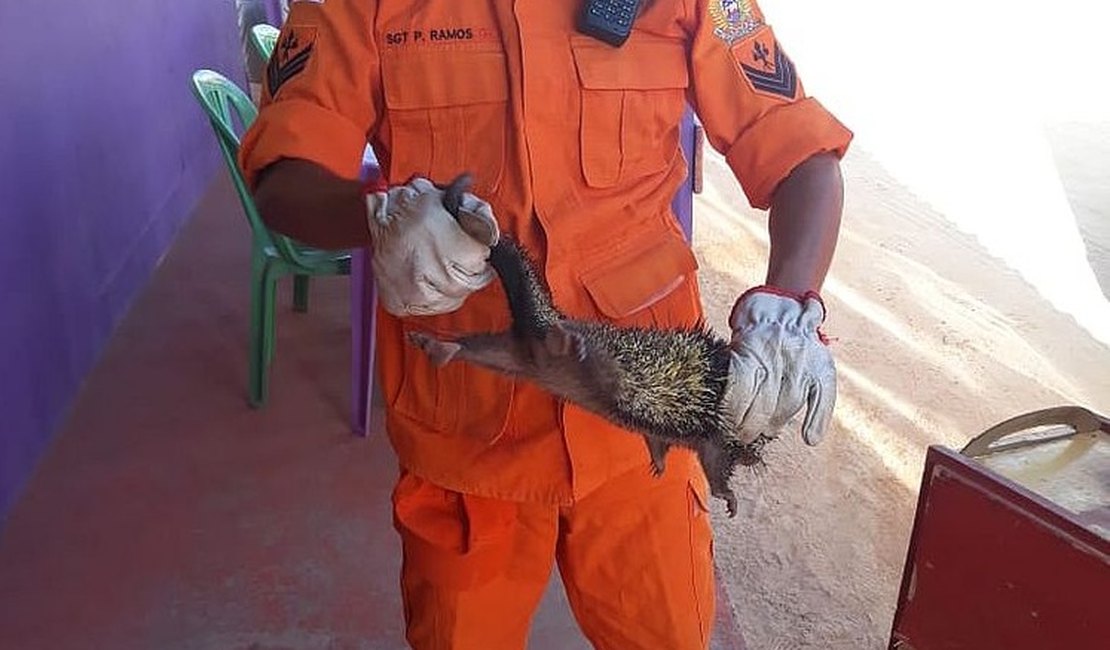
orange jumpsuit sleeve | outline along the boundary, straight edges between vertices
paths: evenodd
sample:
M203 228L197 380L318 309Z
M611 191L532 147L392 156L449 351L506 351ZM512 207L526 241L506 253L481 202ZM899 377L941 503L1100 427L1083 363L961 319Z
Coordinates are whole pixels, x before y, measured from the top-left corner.
M264 71L259 115L242 138L238 160L249 185L253 187L258 171L281 158L296 158L309 160L344 178L357 178L369 135L376 126L381 109L378 53L372 30L373 13L377 3L366 0L301 0L292 4L270 60Z
M845 154L853 134L815 99L806 95L794 64L776 38L755 0L687 0L687 29L691 34L691 99L711 146L724 155L752 206L761 209L768 209L774 189L797 165L816 153L833 151L839 158Z

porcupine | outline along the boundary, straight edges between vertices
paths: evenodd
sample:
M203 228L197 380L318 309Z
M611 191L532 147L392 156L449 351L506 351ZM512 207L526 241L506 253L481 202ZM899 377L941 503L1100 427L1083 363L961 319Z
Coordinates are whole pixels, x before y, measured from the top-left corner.
M714 336L704 324L683 328L620 327L606 322L569 319L554 305L550 290L529 254L512 238L501 233L488 258L504 287L512 320L509 331L465 335L453 340L440 340L422 332L410 332L410 341L422 349L439 366L458 359L506 374L527 378L554 394L644 436L655 476L663 474L666 451L674 444L695 450L714 497L725 500L730 518L736 514L737 500L728 483L737 464L752 465L761 462L761 450L769 439L761 435L751 443L741 442L722 403L730 366L729 342ZM461 174L446 187L443 204L464 229L485 227L459 216L460 197L470 183L470 174Z

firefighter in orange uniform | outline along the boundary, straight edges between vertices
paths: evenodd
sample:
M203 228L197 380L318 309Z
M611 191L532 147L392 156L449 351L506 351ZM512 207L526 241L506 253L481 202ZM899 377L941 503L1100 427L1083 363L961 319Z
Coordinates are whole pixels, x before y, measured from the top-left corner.
M523 244L540 263L559 307L572 317L657 327L694 324L702 315L693 255L670 211L671 200L688 173L677 135L687 101L701 118L710 145L725 155L752 206L769 210L771 249L765 286L738 289L732 316L736 410L748 431L776 435L799 413L805 442L817 445L829 421L835 393L833 360L815 330L826 314L818 294L834 250L843 205L839 166L852 134L804 90L792 63L754 0L650 0L642 3L631 36L618 48L576 31L577 2L542 0L302 0L294 1L266 74L260 115L244 138L239 160L269 226L322 248L370 246L381 299L378 372L387 407L387 431L402 468L393 495L394 521L403 544L402 588L408 640L414 649L523 649L530 622L556 561L579 625L597 648L676 650L707 647L715 608L712 545L706 482L692 453L673 448L663 477L653 478L643 440L532 385L460 362L437 368L405 338L414 329L445 336L505 329L510 322L505 297L486 260L491 243L464 235L439 202L441 186L466 169L476 181L463 207ZM369 141L381 163L385 183L369 189L358 180L362 151Z

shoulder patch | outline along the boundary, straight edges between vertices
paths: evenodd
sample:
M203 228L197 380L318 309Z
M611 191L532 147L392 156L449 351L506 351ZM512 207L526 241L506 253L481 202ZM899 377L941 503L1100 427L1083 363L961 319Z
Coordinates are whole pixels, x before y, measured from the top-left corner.
M272 55L268 63L266 72L267 86L271 99L275 97L280 88L288 81L304 70L312 56L317 34L315 27L305 26L290 26L282 35L276 44Z
M709 3L708 11L715 28L713 34L730 45L750 34L763 24L762 18L755 9L752 0L713 0Z
M778 96L792 101L796 98L798 90L798 80L795 66L783 50L769 27L765 27L746 39L733 45L732 51L745 77L756 92Z

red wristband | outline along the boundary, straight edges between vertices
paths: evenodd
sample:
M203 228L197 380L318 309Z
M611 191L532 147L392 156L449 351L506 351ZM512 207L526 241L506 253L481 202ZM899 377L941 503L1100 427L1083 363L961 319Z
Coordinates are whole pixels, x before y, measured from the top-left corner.
M808 299L812 298L818 301L822 307L823 315L827 318L827 310L824 302L820 295L816 292L811 290L804 293L799 293L770 285L761 285L749 289L742 294L737 300L735 304L739 305L748 295L759 292L768 293L797 300L798 302L803 303ZM816 332L820 341L827 346L832 342L836 340L827 336L819 325Z
M827 312L824 301L818 293L811 290L803 293L799 293L771 285L762 285L753 287L743 293L738 300L738 302L742 301L750 294L760 292L776 295L793 299L803 303L807 300L811 298L815 299L821 304L823 311Z
M384 192L388 190L388 184L382 174L375 174L373 178L367 180L363 185L363 190L364 194L368 194L380 192Z

